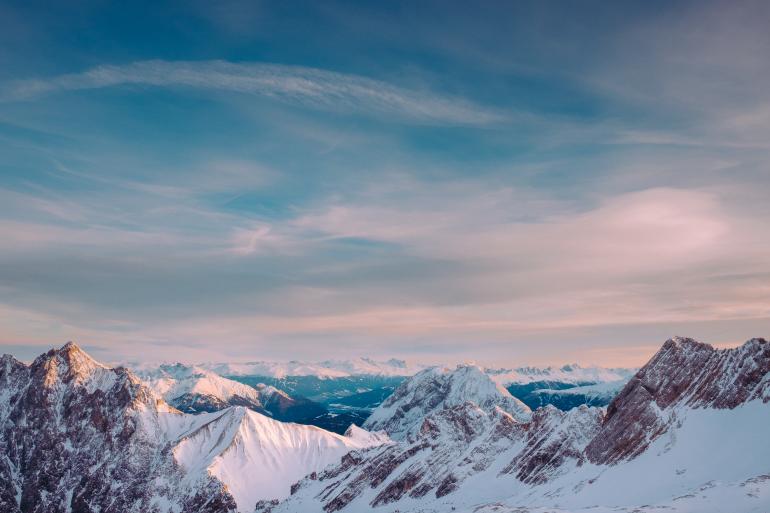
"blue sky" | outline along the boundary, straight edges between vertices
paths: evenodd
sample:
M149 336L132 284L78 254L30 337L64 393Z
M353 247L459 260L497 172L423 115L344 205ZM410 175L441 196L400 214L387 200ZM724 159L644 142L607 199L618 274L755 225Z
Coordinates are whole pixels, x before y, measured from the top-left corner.
M721 345L769 334L770 322L770 108L770 7L764 2L375 2L93 2L52 5L48 2L0 2L0 345L25 358L72 338L106 359L139 358L184 360L301 359L398 356L421 361L473 360L494 364L583 362L610 365L639 365L671 334L689 335Z

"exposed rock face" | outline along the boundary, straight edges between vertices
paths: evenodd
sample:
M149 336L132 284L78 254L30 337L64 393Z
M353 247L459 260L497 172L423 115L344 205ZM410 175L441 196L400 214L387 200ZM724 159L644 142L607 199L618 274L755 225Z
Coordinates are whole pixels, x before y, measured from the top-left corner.
M650 443L667 430L676 419L676 407L731 409L749 400L760 399L766 402L770 401L770 343L763 339L753 339L738 348L720 350L688 338L674 338L667 341L655 356L634 376L609 405L605 421L599 434L587 447L587 456L594 463L604 464L632 458L643 452Z
M565 471L568 463L572 460L578 467L585 462L584 448L599 432L604 416L603 409L583 406L564 412L550 405L536 410L530 423L526 425L526 441L523 448L502 472L513 474L521 481L528 484L541 484Z
M366 494L371 507L386 505L407 498L417 499L431 495L439 499L461 488L468 477L487 470L497 457L526 436L521 423L497 407L488 412L469 402L446 408L425 418L417 432L409 442L389 445L347 455L339 465L319 474L316 479L304 479L293 492L298 493L305 486L317 491L316 498L327 512L339 511Z
M563 472L569 462L580 465L585 461L583 449L600 428L604 410L584 406L566 413L550 406L536 411L530 423L521 423L499 408L487 412L470 402L458 406L448 407L425 418L417 434L409 442L349 454L339 466L320 474L317 479L307 479L298 486L295 493L304 486L321 487L316 497L327 512L338 511L367 494L373 494L368 506L375 507L397 502L404 498L417 499L429 496L439 499L461 490L469 477L490 471L492 480L498 473L492 469L506 455L514 457L501 473L512 474L525 483L539 484Z
M98 364L72 343L38 357L29 367L7 356L0 362L0 453L4 456L0 461L0 510L7 512L25 512L46 513L70 511L77 512L158 512L172 509L207 512L234 512L235 504L221 483L212 478L202 480L193 488L179 487L182 473L172 458L158 418L158 411L168 411L168 407L126 369L109 369Z
M371 431L385 430L394 440L403 440L415 436L422 425L425 418L435 412L461 405L469 401L486 412L499 408L519 420L528 420L531 413L530 409L501 386L495 383L479 367L464 365L452 370L444 368L433 368L420 372L400 385L391 396L376 409L364 424L364 428Z

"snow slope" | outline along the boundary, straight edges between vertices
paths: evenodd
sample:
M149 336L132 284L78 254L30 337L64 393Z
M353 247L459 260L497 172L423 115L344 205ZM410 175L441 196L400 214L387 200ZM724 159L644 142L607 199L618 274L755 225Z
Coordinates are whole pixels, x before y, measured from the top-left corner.
M559 478L529 489L517 483L510 490L510 495L463 497L462 501L470 511L520 512L553 511L575 512L592 511L650 511L735 513L762 512L770 510L770 445L767 441L766 427L770 421L770 407L760 400L754 400L730 410L702 409L678 410L676 427L657 439L640 455L632 460L610 466L589 464L573 468ZM475 504L488 501L493 504L477 510ZM468 490L472 490L473 483L469 482Z
M313 426L279 422L243 407L234 407L221 412L199 415L205 418L189 432L180 437L173 450L174 456L192 479L211 474L227 485L228 491L233 495L240 511L251 512L258 500L283 499L289 495L291 485L309 473L321 470L330 464L338 462L343 455L354 449L360 449L389 442L386 437L371 435L358 428L348 436L338 435Z

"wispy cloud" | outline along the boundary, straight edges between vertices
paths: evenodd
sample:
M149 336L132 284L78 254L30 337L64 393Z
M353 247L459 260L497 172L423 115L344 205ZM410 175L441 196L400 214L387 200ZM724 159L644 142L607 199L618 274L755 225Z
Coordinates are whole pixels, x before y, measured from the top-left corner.
M270 8L195 13L196 33L173 28L157 40L113 41L93 52L84 39L65 37L72 28L46 9L33 24L51 43L30 52L41 40L0 30L8 58L0 83L0 287L0 344L57 342L71 338L135 356L163 351L171 358L260 357L407 356L421 351L518 362L595 361L641 363L659 342L675 333L728 342L765 334L770 322L770 184L768 180L770 127L768 7L760 2L708 2L629 12L622 4L590 15L580 9L499 5L480 10L463 5L397 10L325 6L334 23L299 14L279 24ZM77 22L84 28L124 14L106 2L111 14ZM275 62L303 63L325 69L240 61L268 55ZM188 60L125 61L145 58L149 49ZM250 54L244 43L249 38L270 45ZM84 54L109 65L80 64ZM210 16L217 30L207 30L200 15ZM262 20L270 33L254 28Z
M96 67L81 73L68 74L42 79L19 80L5 84L0 91L0 99L7 101L25 100L56 92L105 88L126 85L139 85L161 87L185 87L233 92L261 96L292 104L323 110L386 115L414 122L434 124L485 125L502 121L504 116L492 110L463 99L425 90L414 90L357 75L334 72L315 68L262 63L237 63L222 61L174 61L152 60L122 65L105 65Z

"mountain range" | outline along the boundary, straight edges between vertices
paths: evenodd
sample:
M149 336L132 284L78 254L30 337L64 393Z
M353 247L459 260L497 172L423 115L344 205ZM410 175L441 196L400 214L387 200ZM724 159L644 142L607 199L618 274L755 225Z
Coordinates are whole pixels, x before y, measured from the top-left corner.
M766 431L770 416L770 344L762 339L753 339L736 349L720 350L684 337L668 340L648 364L638 371L614 398L607 409L583 406L564 412L552 406L536 409L528 420L522 420L520 411L506 411L498 401L468 401L434 410L423 405L440 404L445 398L442 386L423 396L422 405L403 400L394 411L394 419L419 406L428 415L404 438L399 421L389 425L400 442L351 453L338 464L316 476L306 477L287 500L268 510L273 512L326 511L363 512L382 507L383 511L418 512L465 511L481 512L612 511L709 511L718 512L767 511L770 506L770 446ZM461 368L447 376L447 381L462 380L467 371ZM394 395L409 397L408 389L418 384L406 382Z
M510 392L512 372L496 372L470 365L424 369L402 380L387 397L373 396L371 414L360 428L352 425L342 435L318 427L280 421L269 406L271 397L292 397L271 385L249 386L202 367L171 366L134 371L101 365L72 343L46 353L27 365L6 354L0 361L0 511L17 512L335 512L536 512L697 511L766 512L770 507L770 451L766 432L770 417L770 342L756 338L735 349L717 349L685 337L668 340L648 363L632 375L609 369L602 383L582 384L587 372L562 369L548 373L525 372L518 385L551 381L572 387L544 389L613 395L607 407L581 405L564 411L551 404L533 409ZM568 383L563 373L583 374Z
M307 362L270 362L185 365L180 363L132 365L132 370L171 405L184 412L193 413L217 411L229 406L244 406L279 420L313 425L342 434L352 424L363 425L375 409L393 393L409 376L396 375L410 371L432 374L447 367L425 367L394 359L383 363L366 358L345 361ZM565 410L583 404L605 407L635 371L628 369L608 369L597 367L584 367L574 364L557 367L522 367L510 369L490 369L468 364L462 366L482 370L499 386L505 386L511 394L532 409L550 404ZM213 369L234 374L218 375ZM268 372L269 375L251 374L247 372ZM303 375L290 375L285 372L299 372Z

